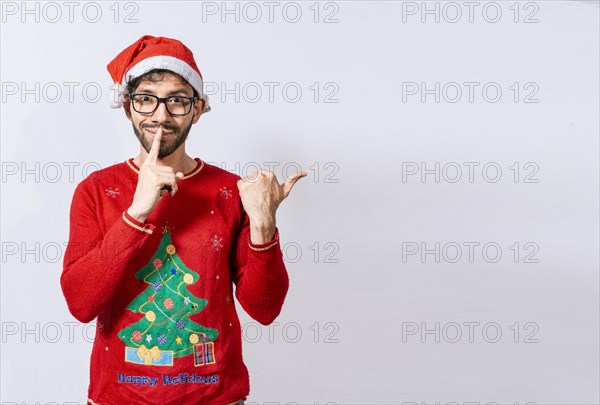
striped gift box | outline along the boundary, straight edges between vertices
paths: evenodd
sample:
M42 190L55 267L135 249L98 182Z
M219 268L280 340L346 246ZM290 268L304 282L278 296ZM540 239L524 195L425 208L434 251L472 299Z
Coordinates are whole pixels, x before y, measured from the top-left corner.
M201 366L209 364L213 364L216 363L214 352L214 342L202 342L194 346L194 362L195 366Z

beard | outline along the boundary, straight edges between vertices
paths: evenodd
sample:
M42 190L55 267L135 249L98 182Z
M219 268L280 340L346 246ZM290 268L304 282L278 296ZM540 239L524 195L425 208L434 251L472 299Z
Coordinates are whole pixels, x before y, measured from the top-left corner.
M176 126L167 124L162 126L163 131L172 132L169 136L169 139L161 138L160 150L159 148L158 158L163 158L168 156L171 154L186 141L192 125L192 121L187 128L182 129ZM137 128L133 122L131 123L136 136L148 154L152 145L152 139L148 139L144 137L143 129L158 129L162 125L148 124L144 124L140 125L140 129Z

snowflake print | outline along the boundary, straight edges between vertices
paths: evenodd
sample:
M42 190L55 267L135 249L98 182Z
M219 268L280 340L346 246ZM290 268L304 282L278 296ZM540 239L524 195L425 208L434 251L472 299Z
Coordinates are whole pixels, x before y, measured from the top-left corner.
M108 187L110 188L105 189L107 197L108 196L114 198L119 194L119 189L117 188L113 189L112 187Z
M227 187L223 187L220 189L219 190L222 196L226 199L227 199L232 196L232 191L226 188Z
M159 292L161 290L162 286L162 284L160 282L156 281L151 284L152 288L155 292Z
M223 243L222 242L223 238L215 234L215 235L210 238L211 246L211 247L217 251L219 251L219 249L223 247Z
M185 328L185 322L181 319L177 321L176 324L177 329L182 330Z
M167 343L167 339L165 335L164 334L160 334L157 338L158 342L162 345L166 344Z

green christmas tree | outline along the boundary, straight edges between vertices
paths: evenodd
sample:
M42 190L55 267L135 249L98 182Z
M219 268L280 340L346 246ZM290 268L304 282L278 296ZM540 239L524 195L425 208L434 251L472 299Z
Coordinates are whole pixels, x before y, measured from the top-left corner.
M195 365L200 365L214 363L214 342L218 335L218 330L205 327L191 321L188 317L203 310L208 303L206 299L195 297L187 291L187 286L199 282L199 275L184 264L179 257L172 242L169 228L165 226L160 245L148 264L137 271L134 277L148 284L147 289L133 300L126 308L131 311L144 314L140 320L119 332L119 337L125 344L125 361L149 365L172 365L174 358L194 354Z

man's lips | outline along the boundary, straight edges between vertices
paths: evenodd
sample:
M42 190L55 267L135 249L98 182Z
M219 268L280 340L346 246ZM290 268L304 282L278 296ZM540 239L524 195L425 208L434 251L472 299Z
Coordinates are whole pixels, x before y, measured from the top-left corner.
M145 131L153 135L155 135L157 131L157 129L154 129L144 128ZM163 136L168 135L170 135L174 133L171 131L165 131L163 128L162 134Z

